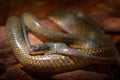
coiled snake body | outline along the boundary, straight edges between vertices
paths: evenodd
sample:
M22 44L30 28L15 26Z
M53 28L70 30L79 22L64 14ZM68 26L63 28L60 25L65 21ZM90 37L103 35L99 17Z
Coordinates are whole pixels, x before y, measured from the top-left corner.
M30 31L38 37L42 39L44 41L49 42L51 43L44 43L50 47L50 50L46 53L43 55L39 55L33 56L29 54L31 53L28 46L27 45L22 32L21 24L18 18L14 16L10 17L9 18L7 22L7 32L8 38L13 49L15 55L20 63L22 64L26 71L33 74L35 77L39 77L41 74L42 76L41 77L46 76L50 76L56 74L70 71L86 67L87 66L93 64L111 64L115 62L118 56L118 53L112 42L111 42L109 38L107 38L103 31L87 17L83 14L79 12L70 10L66 11L58 11L47 17L49 18L49 19L59 25L65 32L65 33L53 31L53 30L47 28L39 22L38 21L34 16L28 13L23 14L22 19L23 21Z

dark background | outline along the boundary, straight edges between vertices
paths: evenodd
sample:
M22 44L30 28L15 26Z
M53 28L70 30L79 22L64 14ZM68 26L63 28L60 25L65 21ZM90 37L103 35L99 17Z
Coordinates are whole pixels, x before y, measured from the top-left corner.
M64 8L71 8L78 9L86 13L96 15L109 15L117 17L120 17L120 9L119 11L120 7L120 0L0 0L0 25L4 25L8 16L14 15L21 16L22 13L27 12L31 12L35 14L35 15L39 17L42 16L46 16L44 15L51 11L55 9Z

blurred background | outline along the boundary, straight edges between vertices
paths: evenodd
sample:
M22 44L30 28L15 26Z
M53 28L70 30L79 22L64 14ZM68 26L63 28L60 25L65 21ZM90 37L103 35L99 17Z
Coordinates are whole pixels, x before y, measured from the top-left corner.
M31 12L33 13L38 17L44 16L51 11L56 9L63 8L69 8L78 9L84 12L85 13L95 15L105 15L109 16L109 15L111 16L120 17L120 0L0 0L0 25L5 25L6 20L8 17L9 16L14 15L21 16L22 13L27 12Z

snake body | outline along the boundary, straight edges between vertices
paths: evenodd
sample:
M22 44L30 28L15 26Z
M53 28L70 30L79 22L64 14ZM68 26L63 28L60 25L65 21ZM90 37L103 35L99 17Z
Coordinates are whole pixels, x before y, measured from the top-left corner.
M97 27L95 27L94 23L88 21L84 20L84 18L79 16L73 15L75 13L71 12L65 12L65 13L62 11L64 13L58 12L48 17L50 19L57 24L63 29L67 32L66 33L56 32L47 28L39 22L38 21L34 16L28 13L26 13L22 16L25 24L31 31L33 33L44 41L52 42L50 43L46 43L50 48L51 50L43 55L40 55L32 56L28 53L30 53L29 47L28 47L23 35L22 31L21 24L18 18L14 16L8 18L7 25L6 24L7 30L7 35L10 43L13 49L14 53L18 60L23 66L26 71L36 77L47 77L56 74L71 71L78 69L83 68L89 65L94 64L105 64L105 65L114 63L116 61L116 57L118 57L118 54L116 49L109 39L108 39L102 30ZM88 27L88 31L85 31L83 30L85 26L86 30ZM67 43L68 45L68 46L66 45Z

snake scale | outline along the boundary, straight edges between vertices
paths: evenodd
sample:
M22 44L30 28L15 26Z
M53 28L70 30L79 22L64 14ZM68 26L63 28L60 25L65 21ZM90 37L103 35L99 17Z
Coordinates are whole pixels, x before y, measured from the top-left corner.
M45 27L42 23L39 22L35 16L29 13L27 13L23 14L22 19L27 28L34 34L39 38L46 42L45 44L49 46L50 47L49 51L41 55L36 55L34 56L30 55L31 51L30 53L29 47L26 42L24 36L22 29L20 20L15 16L9 17L9 18L6 25L7 29L7 35L15 55L20 63L23 65L25 71L26 71L36 77L48 77L55 74L71 71L83 68L89 65L94 64L104 64L102 65L112 64L116 61L118 56L119 56L117 51L112 42L98 26L97 24L96 24L84 14L80 12L72 10L61 10L53 12L50 16L49 14L48 19L57 24L60 28L64 30L64 34L63 32L57 32Z

